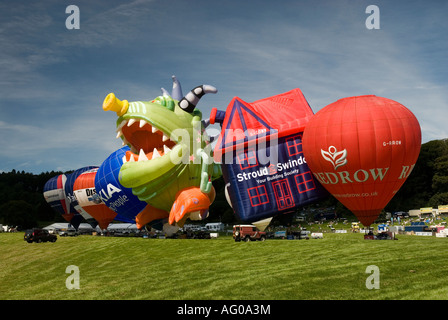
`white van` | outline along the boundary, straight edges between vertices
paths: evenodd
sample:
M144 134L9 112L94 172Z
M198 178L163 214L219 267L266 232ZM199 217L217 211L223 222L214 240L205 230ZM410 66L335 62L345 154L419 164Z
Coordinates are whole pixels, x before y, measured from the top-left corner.
M205 228L209 231L224 231L224 224L220 222L221 223L207 223L205 226Z

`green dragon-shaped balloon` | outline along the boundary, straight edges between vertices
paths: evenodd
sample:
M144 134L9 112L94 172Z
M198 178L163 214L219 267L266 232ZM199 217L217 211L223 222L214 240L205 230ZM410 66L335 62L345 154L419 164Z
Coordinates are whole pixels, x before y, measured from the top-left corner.
M205 131L207 121L203 121L201 112L195 108L199 100L204 94L218 92L214 87L207 85L201 85L190 91L186 96L179 100L174 99L162 88L163 94L151 101L139 101L131 102L118 100L112 92L106 97L103 103L103 109L115 111L118 117L117 122L117 138L121 137L124 145L128 144L131 150L127 152L119 174L120 183L125 187L132 188L132 192L142 201L148 203L147 207L136 217L136 222L139 228L152 221L168 218L168 223L182 227L186 219L199 220L206 218L208 214L208 209L215 197L215 192L211 181L221 176L221 167L213 163L211 151ZM173 77L173 91L177 80Z

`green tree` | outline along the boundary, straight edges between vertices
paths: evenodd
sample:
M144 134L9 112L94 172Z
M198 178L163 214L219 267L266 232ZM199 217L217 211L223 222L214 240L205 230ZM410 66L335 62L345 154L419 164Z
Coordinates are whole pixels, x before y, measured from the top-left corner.
M435 159L434 164L434 173L432 181L432 188L435 193L439 193L448 192L448 154L445 154Z
M17 226L21 229L25 229L37 226L37 220L32 205L23 200L12 200L5 203L0 206L0 216L4 224L13 226Z
M448 204L448 192L443 192L445 193L438 193L431 197L428 202L428 206L435 208L436 208L440 205L444 205Z
M448 180L448 139L438 140L430 141L422 145L418 159L412 172L401 188L385 208L386 211L407 211L411 209L417 209L421 207L429 206L429 200L438 193L442 193L448 191L448 185L443 182Z

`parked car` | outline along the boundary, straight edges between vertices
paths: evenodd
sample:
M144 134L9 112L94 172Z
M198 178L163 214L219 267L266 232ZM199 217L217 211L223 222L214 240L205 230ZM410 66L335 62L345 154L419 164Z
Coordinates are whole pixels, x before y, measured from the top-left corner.
M58 232L59 236L63 237L64 236L78 236L79 234L76 230L72 229L68 229L66 230L62 230Z
M57 240L57 236L55 234L51 234L47 231L49 230L34 228L36 229L27 230L24 235L24 240L28 242L29 243L36 242L40 243L41 242L46 242L51 241L49 242L54 242Z
M245 242L253 241L257 240L262 241L266 240L266 232L260 231L258 230L256 226L252 225L234 225L233 228L233 237L235 241L247 241Z

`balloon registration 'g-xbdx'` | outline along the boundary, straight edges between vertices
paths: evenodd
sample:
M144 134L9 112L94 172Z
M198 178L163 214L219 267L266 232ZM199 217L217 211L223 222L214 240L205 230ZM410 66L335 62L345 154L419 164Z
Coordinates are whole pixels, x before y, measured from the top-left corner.
M195 107L199 100L204 94L218 92L214 87L207 85L202 85L195 88L179 100L173 99L173 95L180 96L180 87L173 77L173 93L171 97L163 88L163 95L149 101L141 101L129 102L125 100L120 100L112 93L107 96L103 103L103 109L115 111L118 117L117 124L117 137L121 137L124 144L130 146L130 151L126 151L126 158L119 172L119 183L127 188L131 188L134 195L148 204L143 212L136 217L136 222L141 226L159 219L168 219L169 224L182 226L187 218L194 220L207 218L209 205L214 201L215 192L211 181L220 175L220 168L214 164L209 153L204 150L207 146L206 142L204 128L206 124L202 122L202 113Z
M396 101L372 95L366 95L341 99L327 106L316 113L306 126L303 137L303 151L309 166L315 177L332 195L353 212L362 224L369 226L373 223L383 209L398 191L412 171L419 155L421 143L421 131L418 121L411 111Z

